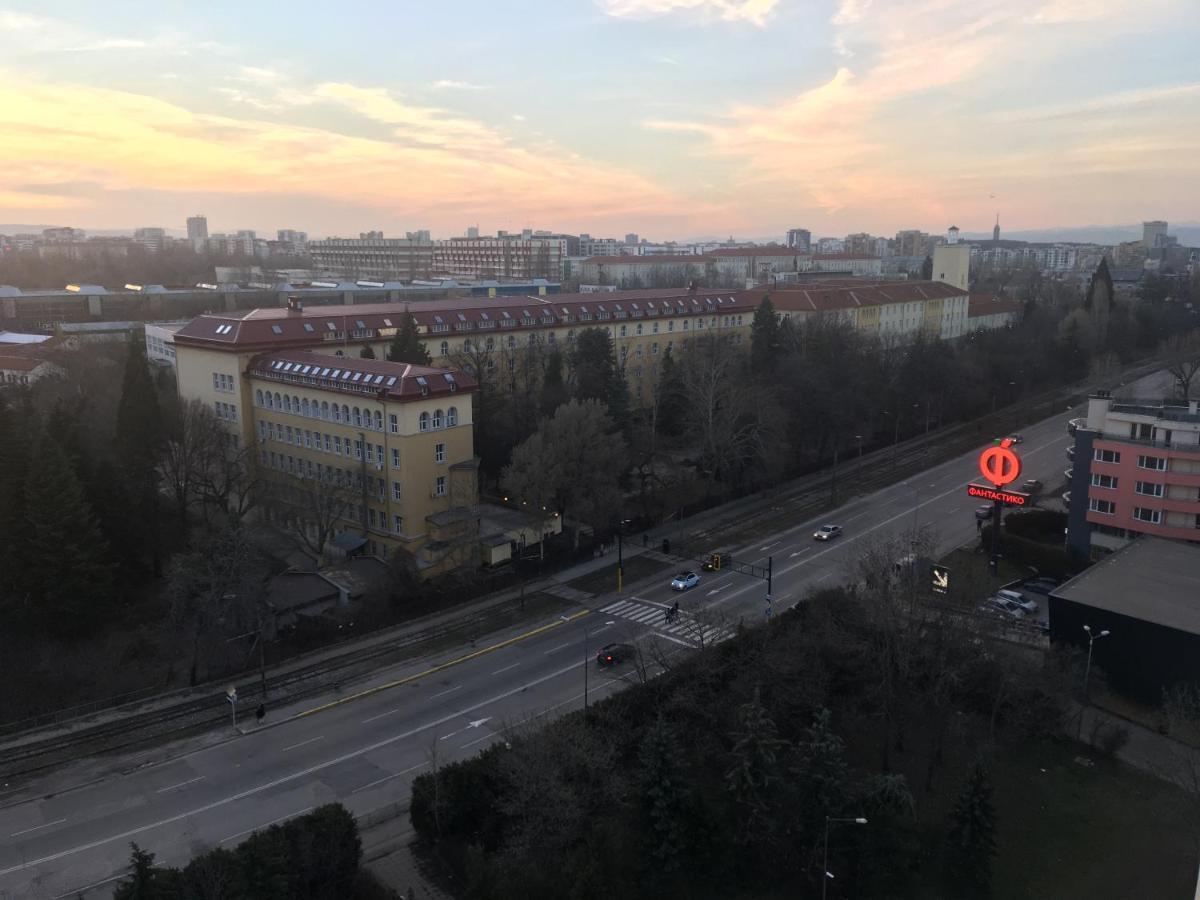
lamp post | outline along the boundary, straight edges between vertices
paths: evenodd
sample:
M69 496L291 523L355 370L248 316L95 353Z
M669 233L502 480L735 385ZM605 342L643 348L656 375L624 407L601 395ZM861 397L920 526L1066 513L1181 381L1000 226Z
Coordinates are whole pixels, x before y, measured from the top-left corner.
M863 437L860 433L859 435L855 435L855 440L857 441L858 449L858 457L861 462L863 451Z
M584 648L585 652L583 662L584 688L584 709L587 710L589 703L588 699L589 687L588 683L589 653L589 647L591 630L586 626L583 627L584 641ZM603 627L607 627L616 623L614 619L604 623ZM572 620L569 617L560 615L561 620L568 623Z
M822 900L826 899L828 882L834 877L829 871L828 866L829 838L830 824L850 824L865 825L868 821L865 817L842 818L825 816L824 845L824 856L822 882Z
M1108 636L1111 633L1107 630L1101 630L1098 634L1094 634L1089 625L1084 625L1083 629L1087 635L1089 641L1087 663L1085 669L1084 687L1085 695L1085 701L1090 702L1089 686L1090 668L1092 660L1093 648L1095 640Z

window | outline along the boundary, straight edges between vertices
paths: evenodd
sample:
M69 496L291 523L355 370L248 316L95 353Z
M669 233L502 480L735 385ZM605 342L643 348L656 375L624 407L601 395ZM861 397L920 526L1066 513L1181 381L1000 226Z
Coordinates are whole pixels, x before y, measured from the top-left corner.
M639 322L636 326L636 335L643 335L643 324Z
M334 436L334 452L338 455L342 455L343 451L342 446L342 438L339 436Z
M286 439L287 443L291 444L295 443L293 429L291 426L286 426L285 430L286 434Z
M430 418L428 412L421 412L419 419L419 431L427 431L430 427Z
M327 432L324 436L324 448L325 452L331 452L331 436Z
M357 459L363 459L363 442L360 440L354 440L354 457Z
M452 427L458 425L458 415L456 407L450 407L446 413L446 423L447 427Z
M327 401L323 401L321 404L321 410L320 414L321 418L325 420L329 420L330 414L329 405Z
M433 415L432 426L435 429L443 428L444 414L442 409L436 409Z
M1140 468L1158 471L1165 471L1167 468L1167 462L1166 458L1144 455L1140 455L1138 459L1138 467Z
M261 389L257 389L255 394L256 400L256 405L260 407L264 406L264 397L263 393Z
M383 431L383 424L382 413L378 411L373 411L373 427L375 431Z
M306 417L310 417L310 405L308 399L303 399L301 407L302 411L302 415Z
M1092 498L1089 501L1089 509L1094 512L1109 515L1114 515L1116 510L1116 504L1111 501Z
M442 497L446 496L446 476L438 476L435 483L435 497Z
M398 514L393 516L393 532L396 534L402 534L402 517Z
M623 338L627 336L627 325L620 325L619 336Z
M269 437L270 426L267 422L260 420L258 424L259 436L264 440Z
M312 447L312 431L305 429L304 432L304 444L306 448L311 449Z
M435 445L435 463L445 463L445 444L440 442Z
M1108 489L1116 489L1118 485L1118 478L1114 476L1093 473L1091 477L1091 482L1093 486Z
M1162 497L1164 493L1164 487L1162 483L1145 482L1138 480L1135 489L1138 494L1147 496L1158 497Z
M652 325L652 333L657 334L659 333L659 322L655 321Z
M1111 463L1120 463L1121 455L1119 451L1098 448L1094 450L1094 460L1098 462Z
M369 527L373 528L377 527L377 511L373 508L369 508L368 513Z
M1134 507L1133 516L1137 520L1153 524L1161 524L1161 510L1141 507Z
M400 468L400 452L398 448L391 448L391 463L392 467L397 469Z
M396 481L392 483L392 496L394 501L400 501L402 497L402 491L401 482Z
M668 332L674 332L674 320L669 320L667 324L668 328L667 327Z
M353 424L356 426L363 426L361 411L357 406L353 408Z

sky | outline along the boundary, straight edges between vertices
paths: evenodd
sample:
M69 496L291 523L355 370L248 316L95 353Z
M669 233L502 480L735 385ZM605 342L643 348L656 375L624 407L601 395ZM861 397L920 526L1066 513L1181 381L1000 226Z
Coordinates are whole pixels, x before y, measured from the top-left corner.
M182 227L186 215L207 214L210 232L291 227L319 236L429 229L438 237L525 227L615 237L632 231L652 240L718 236L779 237L791 226L830 236L862 231L891 236L897 229L988 231L996 215L1009 230L1200 218L1200 3L1192 0L585 0L431 3L352 0L277 3L165 0L5 0L0 17L0 220L95 228Z

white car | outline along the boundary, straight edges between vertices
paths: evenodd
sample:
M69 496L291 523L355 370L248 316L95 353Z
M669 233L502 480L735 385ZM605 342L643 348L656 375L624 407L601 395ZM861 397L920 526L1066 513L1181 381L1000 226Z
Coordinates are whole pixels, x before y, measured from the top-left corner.
M827 541L842 535L842 526L831 524L824 524L819 527L817 531L813 534L814 539L821 541Z
M1024 609L1014 602L1005 598L996 596L988 598L987 605L999 612L1010 616L1014 618L1024 618L1026 614Z
M996 597L1006 600L1017 605L1028 614L1032 614L1038 612L1038 604L1034 601L1025 597L1022 593L1012 590L1002 589L997 591Z
M685 591L696 587L699 583L700 577L697 573L691 572L679 573L671 582L671 589L677 591Z

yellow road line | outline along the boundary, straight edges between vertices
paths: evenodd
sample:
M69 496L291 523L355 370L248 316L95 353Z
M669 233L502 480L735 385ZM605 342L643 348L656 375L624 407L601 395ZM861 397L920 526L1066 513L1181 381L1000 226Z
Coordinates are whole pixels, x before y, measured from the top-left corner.
M393 681L366 689L295 714L283 720L279 724L292 721L359 699L412 682L519 642L582 617L590 614L591 610L582 610L558 620L484 648L479 649L460 657L431 667L421 672Z

